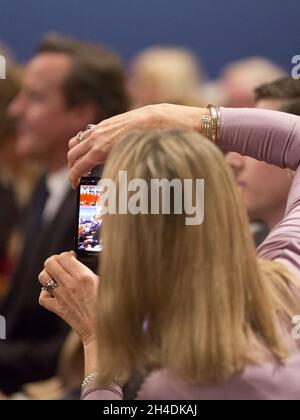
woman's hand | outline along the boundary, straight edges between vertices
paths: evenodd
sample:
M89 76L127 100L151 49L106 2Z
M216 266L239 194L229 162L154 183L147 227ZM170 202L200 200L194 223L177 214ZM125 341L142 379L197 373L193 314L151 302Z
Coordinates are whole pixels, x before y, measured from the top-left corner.
M58 315L78 334L84 345L87 345L95 339L95 306L99 277L77 260L72 252L67 252L60 255L53 256L46 261L44 270L39 274L39 280L43 287L44 287L50 278L55 280L58 285L53 291L52 296L47 291L43 290L40 295L39 302L42 306Z
M132 131L136 129L157 128L185 128L198 131L201 131L201 117L207 113L206 109L176 105L167 104L149 105L148 106L119 115L103 121L92 129L84 133L85 141L79 142L77 136L71 139L69 143L68 163L69 169L69 179L74 189L78 186L80 178L90 171L94 167L105 162L108 154L115 143L119 140L125 137Z

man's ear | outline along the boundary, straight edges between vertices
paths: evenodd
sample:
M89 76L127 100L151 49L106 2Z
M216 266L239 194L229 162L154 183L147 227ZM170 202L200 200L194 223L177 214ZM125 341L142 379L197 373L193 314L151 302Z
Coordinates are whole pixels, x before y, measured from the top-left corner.
M96 124L100 122L99 120L98 122L100 112L99 111L99 107L92 103L82 103L84 104L79 104L72 108L71 112L73 120L74 120L74 125L80 130L85 129L86 126L91 123L92 124Z

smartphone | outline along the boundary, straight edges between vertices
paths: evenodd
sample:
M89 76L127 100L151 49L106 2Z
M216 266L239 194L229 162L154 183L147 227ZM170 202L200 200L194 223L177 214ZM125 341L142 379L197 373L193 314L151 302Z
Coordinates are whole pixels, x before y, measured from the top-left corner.
M101 200L102 196L101 193L100 182L101 178L97 176L93 176L89 177L82 177L78 188L77 207L77 230L75 240L75 250L79 259L90 259L98 256L102 249L102 244L100 238L100 233L102 222L101 209L102 211Z

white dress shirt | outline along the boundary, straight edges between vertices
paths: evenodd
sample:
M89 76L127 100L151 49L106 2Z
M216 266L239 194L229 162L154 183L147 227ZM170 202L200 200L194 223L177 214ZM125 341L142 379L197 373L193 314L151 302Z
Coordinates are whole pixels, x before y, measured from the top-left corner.
M68 178L68 171L67 167L63 167L63 168L59 170L54 173L49 174L46 178L46 182L49 194L46 202L43 214L43 221L47 223L51 222L55 216L65 197L67 193L70 188L70 184Z

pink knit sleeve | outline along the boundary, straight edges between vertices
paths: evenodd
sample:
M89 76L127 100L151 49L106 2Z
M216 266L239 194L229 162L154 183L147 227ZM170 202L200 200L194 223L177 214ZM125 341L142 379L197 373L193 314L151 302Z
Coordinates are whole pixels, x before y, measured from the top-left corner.
M81 393L81 400L123 400L123 393L122 389L119 385L113 384L110 387L100 388L96 385L95 381L90 383L85 386Z
M280 224L275 227L264 242L258 249L258 256L261 258L278 260L291 268L300 279L300 163L300 117L280 112L254 109L221 109L221 139L220 146L225 151L234 151L283 168L287 167L297 171L290 191L285 215Z

